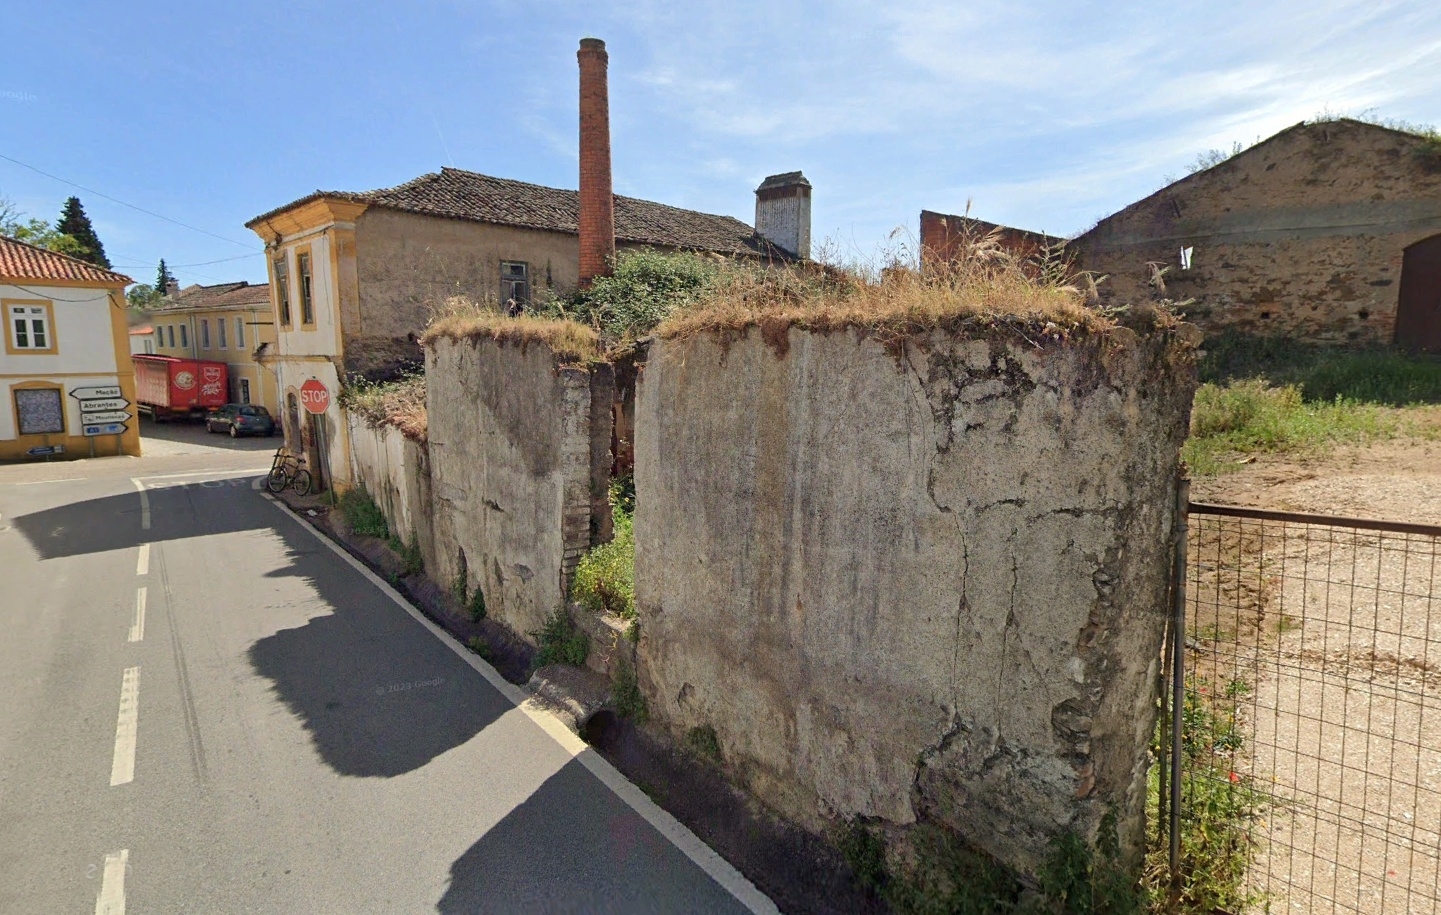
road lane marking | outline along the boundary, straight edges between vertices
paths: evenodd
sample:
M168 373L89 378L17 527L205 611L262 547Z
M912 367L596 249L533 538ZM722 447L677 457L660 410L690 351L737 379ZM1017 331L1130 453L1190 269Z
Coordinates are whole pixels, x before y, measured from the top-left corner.
M132 478L132 482L136 487L139 493L141 504L141 530L149 530L151 526L151 516L149 498L144 485L139 478Z
M129 631L128 642L138 642L143 640L147 597L147 589L144 585L137 589L135 612L135 619Z
M124 915L125 907L124 881L128 867L128 849L123 849L118 852L106 855L100 893L96 901L95 915Z
M151 480L172 479L201 476L241 477L266 472L271 468L263 467L229 470L214 470L140 476L132 479L139 480Z
M21 486L26 485L40 485L54 483L58 483L82 481L88 478L62 478L60 479L50 480L28 481L14 483L9 485Z
M642 818L720 886L756 915L779 915L779 908L741 873L673 816L656 804L576 734L559 718L518 687L506 680L490 665L468 650L406 600L368 567L352 556L342 547L307 523L289 507L268 493L262 495L337 555L464 661Z
M150 547L150 543L142 543L139 548L136 571L137 576L144 576L148 574Z
M113 787L131 782L133 778L138 726L138 698L140 666L125 669L123 676L110 785Z

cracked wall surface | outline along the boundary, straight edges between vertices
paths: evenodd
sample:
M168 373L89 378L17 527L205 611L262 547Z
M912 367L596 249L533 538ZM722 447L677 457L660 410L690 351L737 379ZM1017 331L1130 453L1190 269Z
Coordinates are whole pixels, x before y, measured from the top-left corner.
M416 543L426 568L434 568L435 557L432 521L431 477L427 443L406 438L397 427L389 425L374 426L355 412L348 412L347 419L350 442L352 479L365 487L382 511L392 533L406 544Z
M489 614L523 635L538 630L547 616L562 605L575 565L592 540L592 515L599 505L608 513L608 504L595 498L593 463L609 467L609 450L598 453L592 440L610 441L610 412L606 395L614 387L609 365L578 367L561 365L545 343L509 344L488 340L457 340L441 337L426 348L428 426L435 563L431 577L447 586L464 576L467 594L481 588ZM594 526L608 531L608 514ZM592 418L593 400L605 405Z
M865 816L905 825L922 817L947 824L1009 866L1033 873L1053 836L1072 827L1091 837L1107 807L1116 807L1128 846L1140 847L1146 745L1154 719L1155 676L1164 623L1177 463L1195 383L1189 349L1166 330L1144 336L1120 327L1104 338L1035 345L1023 339L959 339L940 330L909 340L900 354L857 331L814 333L792 327L783 346L769 345L756 330L725 343L710 335L654 342L640 383L636 421L636 571L642 684L657 720L678 736L701 724L715 727L727 761L755 794L787 815L815 828L836 817Z

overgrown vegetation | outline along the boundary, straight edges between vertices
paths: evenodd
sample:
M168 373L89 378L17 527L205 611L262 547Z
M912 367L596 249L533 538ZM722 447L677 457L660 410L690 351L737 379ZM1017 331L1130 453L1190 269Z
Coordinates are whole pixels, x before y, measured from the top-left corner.
M722 755L718 736L713 726L707 724L694 727L688 730L685 740L687 746L698 755L717 764L722 763Z
M686 252L664 253L649 249L629 249L618 253L611 275L596 278L588 289L580 290L567 299L558 299L545 306L543 313L550 317L573 320L595 329L610 347L624 349L652 330L676 310L695 304L719 284L724 276L739 269L735 264L719 257Z
M472 593L467 604L467 608L470 618L474 622L478 622L487 617L487 610L483 590L478 586Z
M1238 713L1239 702L1251 689L1244 679L1233 678L1217 693L1205 679L1188 677L1183 708L1179 879L1174 900L1169 881L1169 838L1158 808L1160 768L1152 766L1148 796L1148 841L1147 883L1154 911L1183 915L1207 915L1216 911L1243 912L1264 901L1262 896L1246 887L1246 874L1259 848L1252 836L1256 821L1268 810L1267 799L1245 767L1245 739ZM1153 754L1159 759L1162 728L1158 726Z
M486 339L523 346L532 343L544 343L562 363L583 364L599 359L601 355L599 335L590 327L569 319L545 315L544 311L511 317L492 304L475 302L463 297L452 297L436 313L420 341L426 345L442 337L459 340Z
M340 497L339 508L351 530L357 534L380 539L389 539L390 533L384 514L363 485L348 490Z
M590 649L589 639L576 625L565 607L559 607L548 617L541 629L530 634L537 640L539 648L532 665L537 668L556 663L560 663L578 667L584 665Z
M475 635L470 638L467 644L468 648L483 659L487 661L491 661L493 657L493 653L487 641L481 635Z
M612 691L612 700L616 713L622 717L630 719L638 723L644 722L648 716L648 708L643 694L640 690L637 673L633 665L626 658L621 658L616 666Z
M580 560L573 579L570 597L595 613L608 612L627 620L634 620L636 614L635 603L634 563L635 552L633 522L634 497L632 484L631 495L626 498L624 481L612 485L613 522L614 534L611 541L589 550Z
M388 546L400 556L403 562L402 575L412 575L420 573L424 568L423 558L420 549L417 536L413 533L409 543L402 542L398 536L393 533L388 537Z
M1229 331L1208 340L1200 367L1202 382L1193 407L1191 436L1183 454L1195 475L1208 475L1234 470L1240 457L1260 452L1309 452L1335 444L1359 444L1405 436L1436 438L1441 432L1433 405L1441 404L1441 361L1380 348L1352 351L1276 337L1253 337Z
M372 382L360 376L352 375L342 385L338 400L345 409L360 416L373 428L391 424L412 440L425 441L428 428L428 415L426 409L426 379L422 368L407 369L398 379L386 382Z

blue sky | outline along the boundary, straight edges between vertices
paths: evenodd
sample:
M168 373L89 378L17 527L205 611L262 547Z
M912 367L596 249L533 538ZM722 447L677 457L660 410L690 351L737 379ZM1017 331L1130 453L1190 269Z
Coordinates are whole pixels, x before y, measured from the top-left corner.
M586 34L604 38L609 50L616 191L752 221L755 185L767 174L802 168L815 186L813 233L843 257L871 257L898 226L914 234L921 208L957 212L1065 235L1155 190L1205 149L1252 141L1324 111L1441 123L1441 4L1430 0L1207 2L812 3L734 0L725 3L426 0L383 6L333 2L259 4L2 2L6 52L0 75L0 154L203 231L168 223L0 159L0 192L29 214L54 220L66 195L80 195L117 267L146 282L163 255L184 283L265 278L258 239L242 226L247 219L318 188L357 190L393 185L446 165L555 186L576 186L576 42Z

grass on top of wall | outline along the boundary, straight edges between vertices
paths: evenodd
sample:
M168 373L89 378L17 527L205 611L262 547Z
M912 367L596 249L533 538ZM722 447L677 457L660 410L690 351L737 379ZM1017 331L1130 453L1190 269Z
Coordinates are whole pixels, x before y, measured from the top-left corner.
M408 371L395 380L381 383L371 382L359 376L349 377L342 386L338 401L344 408L362 417L373 428L388 425L394 426L409 438L422 442L426 440L428 429L428 416L426 406L426 381L423 369Z
M545 344L562 364L584 364L601 358L600 338L594 329L568 318L528 314L512 317L493 304L477 302L458 296L451 298L438 310L421 338L421 343L427 345L440 338L463 340L491 339L497 342L524 345L539 343Z

